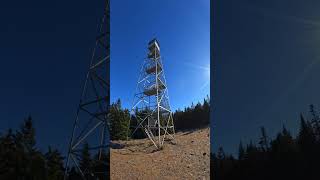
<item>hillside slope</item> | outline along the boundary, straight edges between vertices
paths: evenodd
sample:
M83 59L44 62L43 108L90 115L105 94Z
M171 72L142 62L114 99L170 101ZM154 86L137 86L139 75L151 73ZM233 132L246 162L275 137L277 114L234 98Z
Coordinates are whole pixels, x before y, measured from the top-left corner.
M149 180L166 179L209 179L210 169L210 153L209 128L189 132L180 132L176 134L174 143L166 142L163 150L156 151L152 144L148 139L125 141L113 141L112 144L110 159L111 164L110 168L111 180L129 179L133 180L138 179L145 179Z

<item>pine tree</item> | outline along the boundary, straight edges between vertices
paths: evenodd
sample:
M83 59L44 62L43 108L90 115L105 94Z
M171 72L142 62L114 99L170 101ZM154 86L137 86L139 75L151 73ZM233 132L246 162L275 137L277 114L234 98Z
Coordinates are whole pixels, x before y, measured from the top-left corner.
M47 176L48 180L58 180L63 179L64 172L63 159L63 158L58 150L52 150L52 149L49 145L48 150L49 151L45 154L47 169Z
M265 152L269 149L268 144L268 138L264 127L261 127L261 137L259 143L261 148L263 152Z
M17 136L21 136L18 138L22 138L20 139L22 142L23 147L28 153L35 151L35 143L36 145L35 136L35 128L34 130L32 119L30 115L27 119L25 119L24 123L21 127L20 130L21 131L17 133Z
M110 152L108 151L109 152L102 151L101 156L102 157L99 157L99 153L96 154L94 158L93 169L94 167L94 172L96 172L96 174L94 174L94 179L105 179L110 176ZM104 171L107 169L109 171ZM105 173L100 173L102 172L107 172Z
M206 127L210 124L210 100L208 96L206 97L208 98L204 98L202 103L198 102L195 106L192 102L191 106L185 107L184 110L177 109L173 114L175 127L176 131L184 131L193 129L197 129L201 128Z
M216 159L218 163L216 167L218 169L219 173L218 172L219 176L218 174L219 178L222 174L224 174L225 169L224 165L225 155L224 151L222 147L219 147Z
M128 131L129 127L130 115L128 110L127 109L123 110L121 107L121 102L119 98L116 102L111 105L110 112L110 116L109 114L110 120L110 135L112 140L126 140L128 136L129 132Z
M204 122L205 124L203 125L209 125L210 123L210 100L208 96L206 97L208 98L204 99L203 106L203 113L205 121Z
M92 162L91 155L89 151L89 144L87 143L86 142L83 146L83 148L81 152L81 159L79 165L80 168L82 172L86 178L90 178L91 176L90 172L92 171Z
M0 179L17 179L18 173L19 173L17 170L17 161L19 157L17 157L15 153L16 151L15 139L12 129L9 129L6 134L4 134L0 141Z
M315 109L313 104L312 104L309 106L311 115L312 115L311 122L312 127L313 127L316 138L316 139L320 141L320 119L318 113Z
M72 167L68 174L69 174L68 179L69 180L80 180L84 178L80 175L80 173L74 168L76 167Z
M241 141L240 140L239 146L238 159L240 160L244 160L245 154L245 152Z
M17 171L19 175L19 176L24 177L28 179L33 179L38 180L36 179L42 180L45 176L46 171L45 166L45 160L41 152L36 149L35 144L36 146L35 133L35 129L33 126L33 124L31 116L30 116L24 120L24 122L20 128L20 131L17 131L15 137L16 148L16 152L15 152L18 159L17 162Z
M311 125L307 120L306 122L302 114L300 114L300 131L297 140L302 152L308 153L307 152L312 149L315 142L315 138Z
M35 130L32 122L32 118L29 116L24 122L21 127L20 130L15 133L11 130L9 130L7 135L2 138L0 145L1 149L0 156L1 159L0 164L0 171L4 170L5 173L0 175L0 179L28 179L39 180L46 179L46 172L45 161L42 153L36 149L35 144L36 144L35 137Z
M224 160L225 159L225 155L224 151L222 147L219 147L217 157L219 160Z

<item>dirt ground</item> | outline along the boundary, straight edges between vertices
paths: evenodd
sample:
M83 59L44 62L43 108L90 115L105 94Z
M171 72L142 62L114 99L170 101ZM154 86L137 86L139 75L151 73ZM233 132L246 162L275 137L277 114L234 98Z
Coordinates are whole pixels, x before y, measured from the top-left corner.
M110 167L111 175L111 180L133 180L140 179L152 180L177 179L190 180L194 179L209 180L210 170L210 153L209 128L188 132L182 132L176 133L175 140L172 142L166 142L163 150L157 151L148 139L124 141L113 141L111 151Z

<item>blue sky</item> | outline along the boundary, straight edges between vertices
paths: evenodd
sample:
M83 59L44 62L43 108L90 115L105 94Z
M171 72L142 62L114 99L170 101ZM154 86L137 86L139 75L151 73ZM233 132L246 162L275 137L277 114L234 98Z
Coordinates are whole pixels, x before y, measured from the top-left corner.
M213 151L217 150L220 145L229 153L237 154L239 142L247 143L251 140L256 143L260 135L260 127L265 126L268 135L273 138L285 125L292 134L297 135L299 126L299 113L308 114L310 104L314 104L319 111L320 101L320 86L319 82L320 62L319 51L320 43L320 20L319 1L312 1L286 0L282 1L274 0L265 1L237 0L225 0L223 1L215 1L214 8L214 51L213 58L215 64L213 93L214 99L214 110L211 122L212 132L211 136Z
M65 153L67 149L83 83L95 43L95 38L97 34L97 26L103 13L104 0L90 1L69 0L43 1L39 0L27 1L17 0L19 1L6 1L0 5L0 19L1 23L0 34L0 62L0 134L9 128L17 129L28 114L33 117L38 147L45 152L49 144ZM156 34L160 42L169 89L171 103L174 108L190 104L204 97L209 91L208 86L200 90L201 85L210 82L205 72L201 72L203 66L207 68L209 64L209 1L168 1L130 1L111 0L111 7L111 69L111 95L113 99L120 97L126 106L132 101L135 85L148 41Z
M181 0L169 1L171 0L157 1L144 0L138 1L120 0L111 2L111 101L115 101L117 98L121 98L124 108L131 108L140 69L147 52L147 44L152 38L156 37L160 43L163 60L165 75L167 79L170 101L173 110L187 106L194 102L202 101L205 96L209 95L210 83L209 70L210 60L210 12L209 0L193 1L185 1Z
M81 88L83 83L95 42L95 37L97 34L97 26L103 14L104 1L90 1L68 0L70 1L58 0L49 2L40 0L26 1L19 0L17 1L6 1L0 5L0 19L1 23L0 34L0 63L0 134L9 128L18 129L22 123L24 118L30 115L33 117L34 125L36 129L36 137L38 146L41 150L46 151L49 144L65 153L69 140L81 92Z

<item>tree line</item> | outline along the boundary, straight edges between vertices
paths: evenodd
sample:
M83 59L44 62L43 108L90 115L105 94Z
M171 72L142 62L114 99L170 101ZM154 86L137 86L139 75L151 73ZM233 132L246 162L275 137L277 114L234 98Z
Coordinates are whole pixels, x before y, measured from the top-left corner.
M209 122L210 100L208 96L202 100L204 102L198 102L195 106L193 103L189 106L185 107L183 111L179 109L173 112L173 117L175 129L177 131L185 131L207 127L209 126ZM109 117L110 121L110 136L111 140L126 140L130 135L134 129L133 128L138 122L135 116L130 114L129 110L125 108L122 108L121 101L119 98L117 101L111 104ZM145 138L144 132L141 130L137 130L131 138L137 139L141 138ZM139 114L140 118L144 114L148 114L148 108L143 110L136 110L135 114Z
M185 107L184 110L179 110L181 109L176 110L173 115L175 127L177 131L184 131L208 127L210 122L210 116L209 118L210 112L210 100L208 95L207 97L203 99L203 102L198 102L195 106L193 103L189 106Z
M63 157L60 152L56 149L49 147L46 153L43 153L36 148L35 132L35 128L33 127L32 118L28 117L24 122L20 129L14 132L12 129L7 130L5 133L0 136L0 179L5 179L30 180L28 179L41 180L46 179L50 180L54 180L63 179L64 168L63 161Z
M59 180L63 179L65 169L64 164L65 158L58 149L49 146L46 152L43 152L38 149L36 145L36 134L31 115L25 119L19 129L17 130L8 129L0 134L0 179L31 180ZM176 131L183 131L205 127L209 125L209 99L207 96L203 101L189 107L184 108L184 110L178 110L173 113L175 127ZM110 105L110 139L115 140L126 140L130 132L129 125L130 118L135 119L130 114L129 109L122 108L120 99ZM83 148L79 155L80 161L79 165L81 169L97 169L102 168L100 164L95 164L97 158L97 154L89 154L89 143L84 143ZM75 166L69 169L68 168L69 180L81 179L80 173ZM88 179L93 176L85 172L85 175ZM106 155L106 162L109 162L109 155ZM138 132L136 136L145 137L142 133L140 135ZM109 169L109 167L104 166L103 168Z
M245 146L240 140L238 152L238 157L234 157L225 153L222 147L219 148L218 152L211 154L211 176L214 179L224 180L233 179L310 179L319 179L320 146L320 120L318 111L316 111L313 105L310 105L310 110L308 118L300 114L300 122L299 133L294 137L284 125L281 132L280 132L273 138L268 137L265 128L261 126L261 137L257 143L250 142Z
M7 131L0 135L0 179L7 180L62 180L64 177L65 168L64 163L65 158L58 149L49 146L47 152L41 152L36 146L36 139L35 137L36 131L33 125L31 116L30 116L24 120L24 121L19 129L15 131L8 129ZM89 144L85 142L83 150L80 153L80 168L84 169L89 168L94 168L98 169L102 167L100 164L95 164L94 160L96 157L89 153ZM68 169L69 175L68 180L77 180L82 179L79 171L74 167ZM89 179L93 179L91 174L85 172L84 175ZM108 162L109 155L105 155L106 162ZM109 167L103 166L103 168L109 169ZM101 174L96 176L101 176Z

